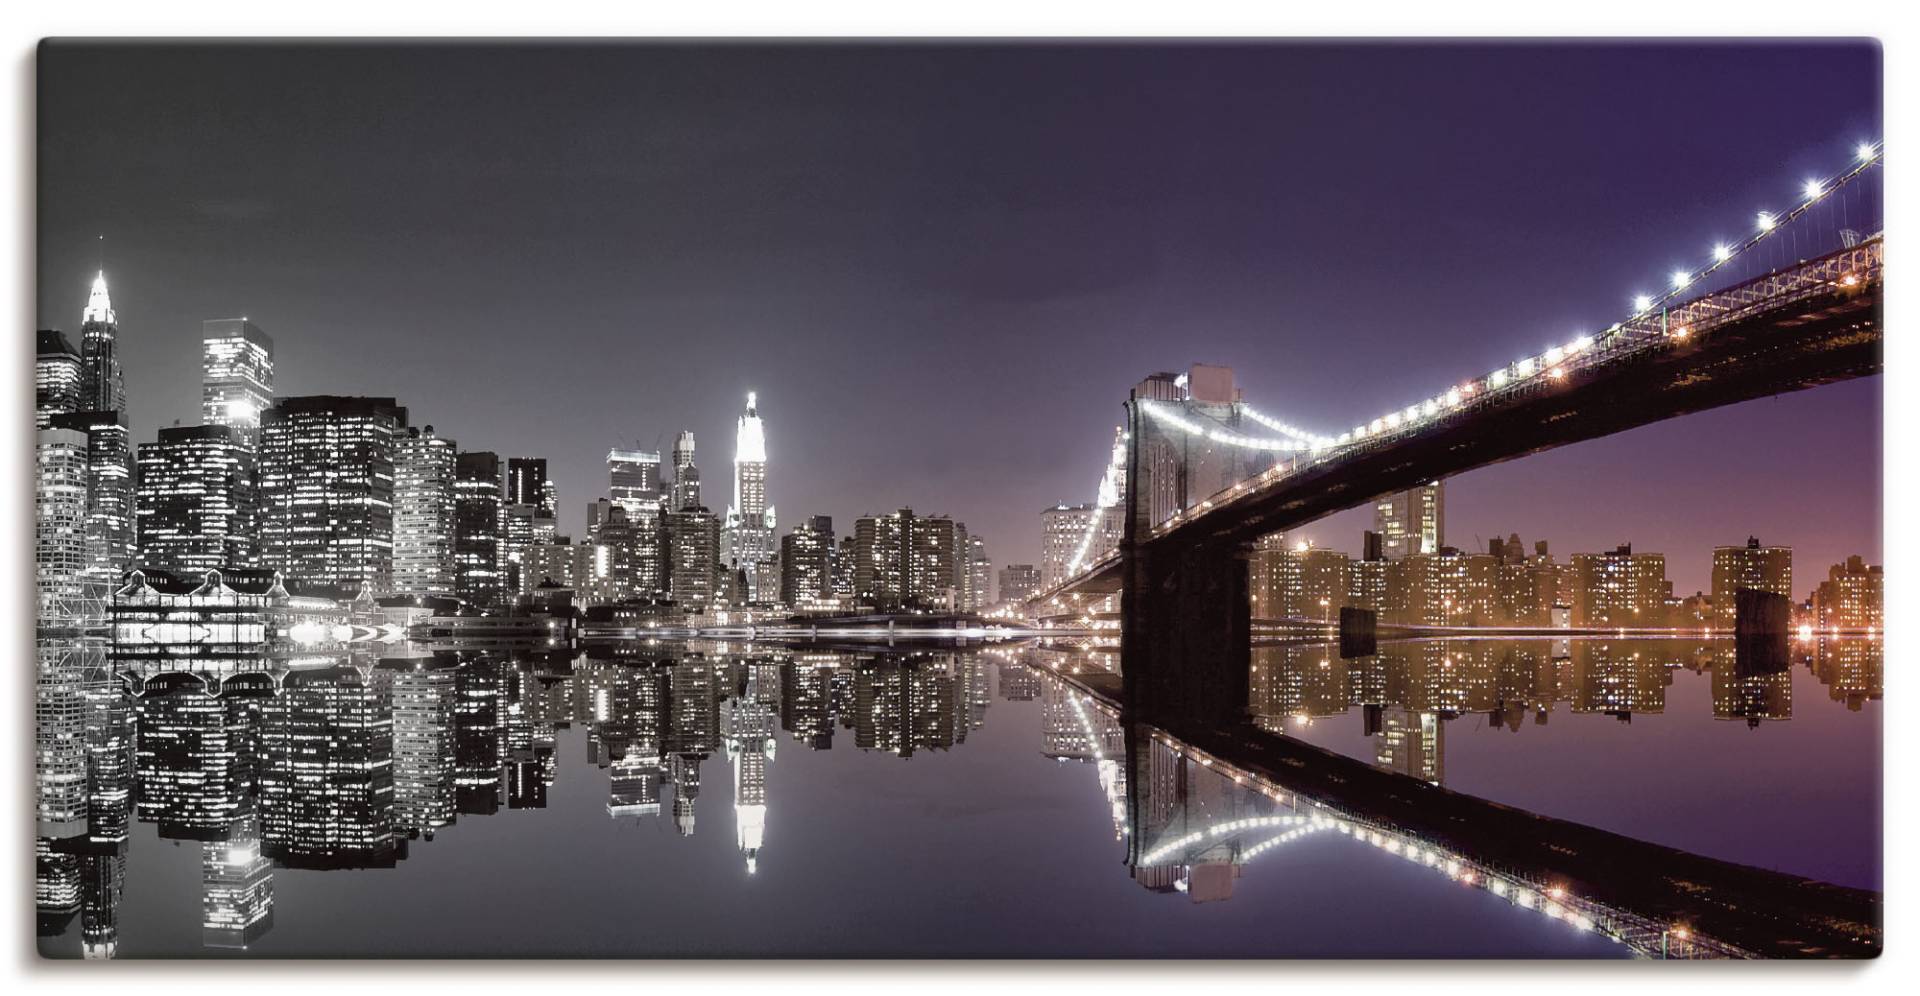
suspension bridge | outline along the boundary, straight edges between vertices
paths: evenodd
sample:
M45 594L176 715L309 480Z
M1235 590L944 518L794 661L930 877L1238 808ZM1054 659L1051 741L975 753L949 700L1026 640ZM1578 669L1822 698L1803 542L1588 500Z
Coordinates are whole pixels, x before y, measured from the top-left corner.
M1673 272L1664 296L1638 295L1622 320L1526 355L1496 370L1446 383L1432 394L1336 433L1311 431L1257 409L1241 398L1225 368L1196 367L1189 375L1152 374L1133 388L1099 490L1098 506L1068 568L1069 576L1032 597L1027 610L1036 617L1075 615L1088 601L1118 594L1126 672L1160 708L1183 712L1244 706L1250 629L1247 551L1254 540L1393 493L1488 465L1713 408L1878 373L1882 370L1883 233L1875 226L1882 149L1863 144L1846 170L1806 182L1790 211L1758 213L1745 242L1714 244L1702 266Z

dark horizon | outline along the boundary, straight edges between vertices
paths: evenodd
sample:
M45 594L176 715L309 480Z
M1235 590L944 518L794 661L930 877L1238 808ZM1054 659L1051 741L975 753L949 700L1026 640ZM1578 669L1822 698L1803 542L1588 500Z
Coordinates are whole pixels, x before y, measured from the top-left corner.
M1091 499L1125 390L1147 373L1200 361L1232 365L1250 402L1331 433L1570 333L1603 327L1762 208L1788 204L1802 176L1829 174L1880 132L1880 49L1870 41L1809 43L1227 44L193 45L53 42L40 51L39 327L76 332L101 236L121 329L136 443L198 418L200 321L245 314L275 339L277 394L387 394L468 449L548 458L561 497L561 531L581 536L583 504L605 492L608 447L667 449L679 428L694 430L710 507L730 499L731 421L756 390L770 439L769 493L783 530L816 513L848 532L854 516L903 506L952 514L986 537L993 563L1038 562L1040 508ZM1514 530L1563 554L1621 544L1664 553L1677 594L1705 588L1710 547L1755 536L1797 548L1796 596L1852 552L1879 561L1881 382L1877 377L1706 413L1449 479L1447 538L1465 549ZM1367 513L1356 509L1301 531L1351 551Z

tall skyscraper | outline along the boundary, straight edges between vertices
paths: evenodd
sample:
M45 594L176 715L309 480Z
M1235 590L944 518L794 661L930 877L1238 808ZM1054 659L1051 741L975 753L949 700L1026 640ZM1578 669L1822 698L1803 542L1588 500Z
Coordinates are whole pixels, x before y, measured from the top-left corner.
M141 566L184 575L198 575L208 570L250 566L254 563L257 502L253 482L253 450L238 439L239 431L224 424L160 428L157 441L139 446L136 515Z
M695 441L691 430L682 430L678 435L673 449L674 475L669 509L677 510L702 504L698 471L695 462Z
M203 365L202 422L208 425L224 425L233 428L239 443L250 450L257 445L261 414L273 403L273 344L271 338L245 318L208 320L203 322Z
M1737 592L1743 588L1776 593L1792 599L1792 551L1790 547L1762 546L1757 538L1750 537L1745 546L1719 546L1714 549L1711 578L1714 616L1721 627L1731 627L1735 624Z
M82 409L102 411L125 411L127 399L123 372L118 350L118 334L117 317L111 303L103 270L92 283L88 302L83 312L81 355L83 372Z
M758 590L765 579L760 566L773 560L776 517L775 508L768 503L767 482L768 455L764 425L757 412L757 396L749 391L746 410L737 420L734 465L734 498L727 511L723 538L724 556L728 564L746 570L755 601L767 600Z
M1444 497L1443 482L1435 481L1416 488L1383 497L1375 503L1375 531L1382 536L1382 553L1388 559L1397 559L1411 554L1436 553L1444 546Z
M669 596L686 611L703 611L711 607L719 598L720 552L720 523L706 507L696 505L667 513L665 525Z
M36 428L45 428L51 415L69 413L81 410L84 393L84 376L80 354L62 332L55 330L40 330L37 334L35 377L36 391Z
M798 607L807 602L833 598L832 578L835 550L832 520L827 516L813 516L791 529L781 542L780 564L781 574L780 597L788 606Z
M966 569L960 555L964 546L958 539L966 527L946 516L918 516L908 507L886 515L860 517L855 523L855 596L883 611L910 609L956 609Z
M992 602L992 569L984 538L976 533L969 533L966 538L965 561L965 596L963 608L968 611L977 611L986 607Z
M499 605L505 593L505 577L501 557L502 535L502 472L500 460L495 453L483 452L460 452L456 458L454 485L454 527L455 593L476 606L491 607Z
M455 592L454 524L455 514L454 483L457 442L436 435L432 425L421 428L410 428L396 442L394 500L393 590L398 594L451 596Z
M389 397L302 396L281 399L263 415L259 459L262 563L293 579L382 592L390 590L392 573L394 462L397 440L405 434L408 411Z
M615 448L609 451L607 461L609 476L609 496L613 503L626 509L630 522L657 521L660 498L660 455L656 452Z
M83 411L49 417L49 427L85 432L88 440L88 497L86 527L88 575L115 581L131 564L135 555L134 488L134 461L133 448L125 415L120 411Z
M535 506L536 516L551 519L557 517L557 492L548 475L548 464L546 458L514 457L508 459L505 502L510 505L518 504ZM659 463L656 453L654 463Z
M1092 504L1069 505L1061 504L1042 510L1042 540L1041 585L1042 589L1051 588L1072 576L1069 568L1086 536L1087 530L1100 511Z

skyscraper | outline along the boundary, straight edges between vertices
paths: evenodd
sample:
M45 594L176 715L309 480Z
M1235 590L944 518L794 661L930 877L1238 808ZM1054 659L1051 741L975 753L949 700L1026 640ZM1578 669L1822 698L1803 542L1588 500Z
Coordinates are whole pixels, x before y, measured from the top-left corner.
M613 503L626 509L630 521L657 520L660 497L660 454L656 452L615 448L609 451L607 461L609 476L609 496Z
M1048 590L1071 576L1069 568L1079 550L1088 530L1099 510L1092 504L1071 505L1059 504L1042 511L1042 538L1041 587Z
M251 450L257 445L261 414L273 403L273 344L271 338L245 318L208 320L203 322L203 365L202 422L208 425L224 425L233 428L239 444Z
M667 513L665 525L669 596L687 611L703 611L711 607L718 598L720 535L720 522L703 506L694 505Z
M160 428L157 441L139 446L136 516L141 566L184 575L199 575L208 570L250 566L254 560L257 503L253 483L253 451L237 438L238 430L222 424Z
M86 518L87 574L112 581L131 565L135 552L134 493L134 459L130 434L124 412L116 411L83 411L49 417L49 427L85 432L88 442L87 514Z
M81 332L82 390L81 408L102 411L124 411L126 407L126 388L117 344L118 334L117 317L111 303L103 270L93 282L83 316Z
M281 399L262 416L259 464L263 566L283 572L289 578L356 589L369 585L376 593L390 589L392 572L394 461L396 444L407 428L407 410L389 397L302 396Z
M460 452L456 458L454 485L454 530L455 594L477 606L490 607L500 604L505 592L505 574L501 560L502 499L502 474L500 460L494 452Z
M410 429L396 441L394 504L393 590L400 595L451 595L455 592L454 527L454 483L457 442L435 434L433 425Z
M966 527L946 516L918 516L908 507L886 515L861 517L855 523L855 596L883 611L910 609L955 609L966 570L960 555L965 545L958 540Z
M74 412L81 409L84 392L84 376L80 355L63 333L57 330L40 330L37 334L35 377L36 391L36 428L45 428L51 415Z
M727 511L723 539L724 557L728 563L747 571L755 601L767 598L758 591L764 580L760 566L773 560L776 514L767 497L767 469L768 455L764 425L757 412L757 396L749 391L746 410L737 420L734 465L734 498Z
M1375 531L1382 536L1382 553L1388 560L1418 553L1437 553L1444 545L1444 494L1442 481L1435 481L1416 488L1380 498L1375 504Z
M833 598L832 577L835 552L832 519L827 516L813 516L791 529L781 540L780 566L781 572L780 595L787 605L797 607L809 601Z
M695 441L691 430L683 430L678 434L673 450L673 459L675 471L670 504L670 508L675 510L701 505L699 473L695 464Z
M1711 578L1714 617L1722 627L1731 627L1735 624L1737 592L1742 589L1754 589L1792 597L1792 551L1790 547L1762 546L1757 538L1750 537L1745 546L1719 546L1714 549Z
M37 432L35 453L36 585L41 618L60 614L67 603L79 595L86 564L87 438L84 432L48 427Z

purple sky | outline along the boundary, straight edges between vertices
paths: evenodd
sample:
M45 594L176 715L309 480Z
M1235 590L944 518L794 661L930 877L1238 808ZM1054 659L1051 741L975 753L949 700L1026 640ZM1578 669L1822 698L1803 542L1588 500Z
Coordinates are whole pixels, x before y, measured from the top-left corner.
M1881 52L1872 42L1732 45L1416 45L493 47L46 46L40 57L39 323L75 331L102 232L125 345L136 438L197 414L199 321L246 314L275 338L280 393L391 394L467 448L550 458L571 532L604 486L609 445L668 446L680 427L696 432L710 506L730 497L731 422L749 389L758 390L772 453L769 490L784 527L812 513L851 517L902 505L952 513L986 536L995 562L1036 559L1041 506L1091 497L1125 390L1147 372L1206 361L1235 366L1249 401L1299 423L1335 431L1623 314L1629 297L1792 197L1801 178L1840 169L1857 141L1879 138ZM1760 537L1796 546L1800 590L1847 552L1879 557L1880 378L1876 378L1689 418L1463 476L1450 484L1448 538L1462 546L1496 532L1549 538L1562 554L1626 541L1666 552L1677 590L1705 587L1709 546ZM1365 516L1347 512L1317 529L1352 549Z

